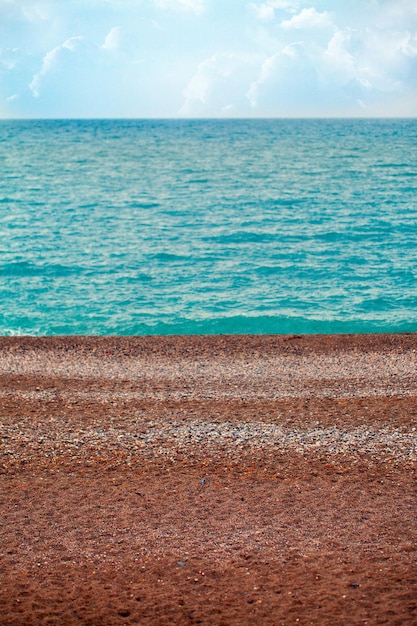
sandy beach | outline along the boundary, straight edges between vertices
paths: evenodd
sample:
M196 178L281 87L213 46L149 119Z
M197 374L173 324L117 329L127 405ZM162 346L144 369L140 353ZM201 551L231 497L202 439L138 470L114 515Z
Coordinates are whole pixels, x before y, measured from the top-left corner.
M1 506L0 625L103 625L123 624L306 625L417 624L417 334L312 336L54 337L0 337Z

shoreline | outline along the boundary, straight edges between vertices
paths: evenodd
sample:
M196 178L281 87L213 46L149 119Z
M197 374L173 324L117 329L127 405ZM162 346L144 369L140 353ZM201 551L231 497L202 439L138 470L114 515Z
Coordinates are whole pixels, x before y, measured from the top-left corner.
M93 337L0 337L0 388L2 451L0 466L0 493L2 497L0 623L7 625L47 624L220 624L350 624L417 623L417 495L415 490L417 450L417 333L372 335Z

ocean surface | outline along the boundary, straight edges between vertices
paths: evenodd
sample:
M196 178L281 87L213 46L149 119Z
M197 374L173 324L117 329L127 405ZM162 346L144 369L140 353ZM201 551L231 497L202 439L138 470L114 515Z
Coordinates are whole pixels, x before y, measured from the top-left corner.
M69 334L114 335L260 333L313 333L417 331L417 120L134 120L28 121L0 120L0 335L54 335Z

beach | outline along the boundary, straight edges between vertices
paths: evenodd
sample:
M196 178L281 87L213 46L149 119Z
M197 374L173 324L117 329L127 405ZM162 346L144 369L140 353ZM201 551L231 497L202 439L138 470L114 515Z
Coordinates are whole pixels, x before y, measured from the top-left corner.
M332 624L417 624L417 503L416 480L417 440L417 334L329 335L243 335L132 337L0 337L0 392L2 448L0 462L2 522L1 528L0 625L63 624L225 625Z

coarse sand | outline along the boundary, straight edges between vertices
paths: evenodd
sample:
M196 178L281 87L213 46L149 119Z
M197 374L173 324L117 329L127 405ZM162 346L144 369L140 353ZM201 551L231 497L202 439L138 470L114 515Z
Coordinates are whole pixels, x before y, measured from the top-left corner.
M0 337L0 416L2 445L0 453L0 498L1 502L0 625L47 625L256 625L417 625L417 334L390 335L114 337Z

